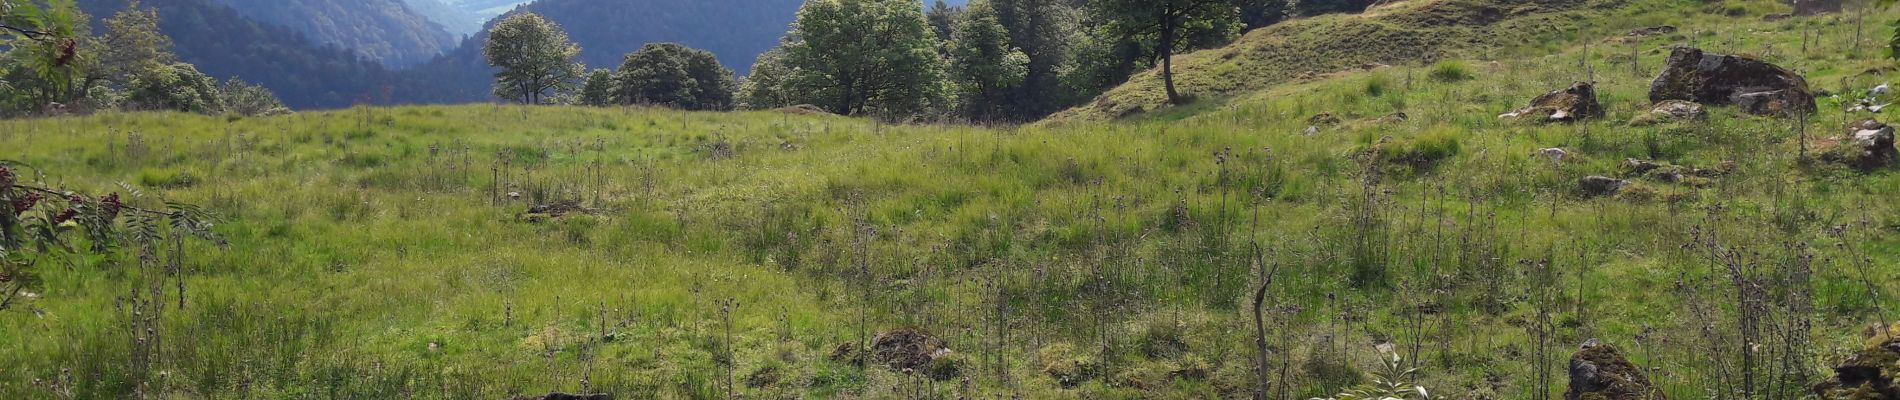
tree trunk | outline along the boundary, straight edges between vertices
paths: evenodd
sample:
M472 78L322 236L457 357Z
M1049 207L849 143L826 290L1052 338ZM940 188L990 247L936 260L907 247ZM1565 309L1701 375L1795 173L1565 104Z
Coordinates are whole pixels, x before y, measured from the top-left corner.
M1162 73L1167 97L1169 104L1181 104L1181 99L1176 88L1172 74L1172 59L1175 37L1175 18L1174 11L1171 7L1163 12L1160 38L1157 52L1162 61Z
M1260 282L1253 296L1253 310L1256 333L1255 345L1258 359L1256 372L1259 385L1254 395L1254 400L1264 400L1270 398L1271 376L1271 369L1269 365L1269 351L1266 337L1267 333L1264 323L1264 304L1265 296L1273 278L1273 273L1268 272L1265 262L1261 257L1258 242L1254 242L1255 256Z

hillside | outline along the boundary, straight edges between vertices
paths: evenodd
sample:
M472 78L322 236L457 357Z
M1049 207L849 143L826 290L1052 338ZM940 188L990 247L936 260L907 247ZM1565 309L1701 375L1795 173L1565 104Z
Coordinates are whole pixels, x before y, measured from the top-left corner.
M390 67L398 68L423 62L454 48L461 37L452 34L440 24L412 10L404 0L216 0L255 21L291 28L315 42L350 50Z
M1858 119L1900 120L1900 112L1847 110L1864 95L1877 105L1900 100L1900 93L1869 94L1900 77L1880 38L1848 15L1776 16L1787 9L1765 1L1629 0L1615 9L1566 9L1586 34L1500 42L1446 53L1430 64L1332 71L1205 96L1194 105L1025 126L898 125L796 109L718 113L656 109L494 105L367 107L260 118L141 112L0 121L0 146L27 184L123 195L127 206L157 209L179 201L213 212L223 242L164 241L176 251L129 247L102 257L58 248L36 252L29 286L0 315L0 398L125 398L160 392L179 398L533 399L551 392L612 394L612 398L1121 399L1253 398L1308 399L1391 378L1384 360L1441 399L1563 399L1573 377L1618 379L1641 398L1800 399L1855 359L1849 378L1877 381L1896 373L1892 323L1900 270L1900 165L1860 170L1829 159ZM1757 57L1801 74L1821 99L1808 118L1757 117L1732 106L1708 105L1704 118L1657 119L1648 92L1676 45ZM1603 115L1565 124L1506 120L1498 116L1579 81L1592 81ZM77 250L96 243L76 224L62 228ZM1593 175L1621 182L1606 193L1585 187ZM1869 22L1900 19L1900 9L1866 15ZM58 207L41 207L26 216L55 219Z
M141 6L158 10L161 31L173 40L176 54L208 75L220 79L235 77L272 89L289 106L295 108L339 108L362 102L384 102L399 84L406 88L410 80L398 80L396 74L373 62L363 60L353 51L309 42L299 33L285 28L252 20L230 8L203 0L142 0ZM125 8L126 0L83 0L78 3L86 13L96 16L98 21Z
M591 68L618 68L625 56L648 43L675 42L713 52L725 66L742 75L748 71L758 55L775 46L787 30L803 0L542 0L523 6L521 10L536 12L559 24L583 50L579 60ZM418 99L428 102L448 103L482 101L489 98L492 73L482 56L481 45L486 39L486 32L473 36L454 52L415 69L445 90L443 96Z
M479 14L454 6L442 0L404 0L405 4L416 13L440 25L450 34L458 38L476 33L482 29L488 19Z
M1293 20L1251 31L1229 46L1181 55L1175 58L1176 80L1180 91L1216 103L1227 97L1369 65L1421 65L1445 58L1493 59L1552 51L1554 46L1582 37L1598 37L1668 20L1653 7L1656 2L1635 0L1408 0L1390 2L1361 14L1331 14ZM1158 69L1138 74L1124 84L1083 105L1049 117L1050 121L1109 119L1161 108L1166 101Z

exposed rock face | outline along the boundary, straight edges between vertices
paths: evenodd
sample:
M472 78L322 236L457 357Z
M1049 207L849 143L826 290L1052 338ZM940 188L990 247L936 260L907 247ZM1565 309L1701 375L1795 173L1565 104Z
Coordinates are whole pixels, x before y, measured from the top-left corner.
M1585 82L1577 82L1568 88L1547 93L1532 100L1529 106L1501 115L1500 118L1515 119L1531 118L1543 122L1567 122L1604 116L1604 109L1598 101L1592 84Z
M1584 194L1592 196L1601 196L1615 194L1628 184L1628 181L1602 176L1593 176L1595 175L1582 178L1579 183L1581 189Z
M1651 384L1649 380L1614 347L1591 338L1582 345L1579 351L1572 356L1569 362L1569 386L1564 395L1564 400L1666 400L1665 396Z
M1759 115L1792 115L1803 112L1812 113L1817 109L1812 93L1802 77L1781 67L1749 57L1709 53L1694 48L1678 47L1673 50L1662 73L1653 81L1649 93L1650 101L1659 103L1668 100L1681 100L1710 105L1739 105L1746 112Z
M943 341L918 329L903 328L880 333L874 339L872 345L872 361L900 372L920 371L930 364L932 360L949 354L950 350Z
M1887 400L1900 399L1900 388L1893 380L1900 375L1900 324L1890 328L1876 326L1864 333L1866 344L1862 350L1850 356L1834 368L1835 376L1815 386L1815 392L1821 399L1836 400Z
M1671 120L1692 120L1697 121L1706 120L1708 115L1705 109L1699 104L1687 101L1679 100L1666 100L1652 105L1651 113L1657 116Z

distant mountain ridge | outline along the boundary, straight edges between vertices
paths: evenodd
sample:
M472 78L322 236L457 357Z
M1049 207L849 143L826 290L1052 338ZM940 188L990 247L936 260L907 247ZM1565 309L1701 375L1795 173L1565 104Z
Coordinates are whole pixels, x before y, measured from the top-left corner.
M460 36L452 34L441 24L413 10L402 0L214 0L256 21L290 28L303 34L312 41L347 48L387 66L399 68L427 61L454 48Z
M158 10L160 30L173 39L175 52L182 60L194 64L204 73L220 80L237 77L273 90L288 106L295 108L338 108L365 102L382 103L391 101L398 85L412 80L400 79L398 74L347 49L313 43L294 30L251 20L232 8L206 0L143 0L140 7ZM82 10L94 17L95 32L100 32L99 21L124 9L128 0L78 0ZM408 91L426 91L426 88L404 88Z
M583 48L579 59L590 68L618 68L626 55L649 43L675 42L714 53L722 64L740 74L746 74L757 56L777 45L789 28L804 0L539 0L510 12L536 12L558 24ZM416 68L415 75L428 77L441 89L415 101L443 103L489 100L493 69L484 61L481 46L487 36L484 32L472 36L453 52ZM492 4L513 0L486 0Z

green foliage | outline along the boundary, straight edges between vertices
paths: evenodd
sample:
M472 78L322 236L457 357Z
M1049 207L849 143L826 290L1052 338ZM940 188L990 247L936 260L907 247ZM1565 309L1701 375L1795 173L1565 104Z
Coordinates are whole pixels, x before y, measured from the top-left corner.
M813 0L801 8L779 56L760 58L780 65L755 65L754 70L772 70L778 76L756 82L748 94L766 96L746 100L752 105L813 104L837 114L902 118L926 116L942 105L945 95L941 61L920 4L915 0ZM757 87L766 83L774 84L768 88Z
M988 0L977 0L971 3L956 23L949 49L949 76L957 88L963 116L979 120L991 120L1005 115L1006 95L1026 77L1029 61L1028 56L1010 45L1008 33L997 19L996 12Z
M712 53L673 43L648 44L639 51L628 55L621 67L613 76L613 91L616 101L623 104L651 104L690 110L730 110L734 105L734 92L738 89L731 71L722 66Z
M535 13L521 13L510 16L495 24L483 48L483 53L489 63L501 70L495 74L494 95L523 104L547 104L551 95L558 95L576 87L585 68L572 60L580 51L580 47L570 41L567 35L559 26Z
M1222 45L1240 29L1239 10L1231 0L1103 0L1090 3L1095 17L1112 35L1133 38L1138 42L1152 43L1150 55L1162 64L1161 74L1169 103L1180 104L1184 99L1177 91L1173 82L1172 58L1178 51Z
M175 63L170 65L142 71L133 76L126 86L123 107L132 110L166 110L209 114L223 112L225 106L217 81L199 71L191 64Z
M1442 83L1453 83L1468 80L1473 78L1473 74L1468 64L1459 60L1445 60L1434 64L1427 73L1427 77L1434 81Z
M580 93L577 99L577 104L596 107L616 104L615 92L614 71L607 69L595 69L590 72L582 85Z
M1314 398L1310 400L1429 400L1433 398L1425 387L1416 384L1418 368L1405 368L1400 355L1388 344L1380 345L1379 368L1373 372L1373 382L1348 389L1334 396L1326 398Z
M106 32L99 44L101 73L104 78L123 86L129 84L135 75L164 68L176 62L177 58L171 51L172 41L159 30L159 14L155 9L140 8L141 4L134 0L118 13L104 21Z
M290 111L270 90L261 86L253 85L234 77L226 81L219 89L223 111L227 113L244 116L267 116L290 113Z

